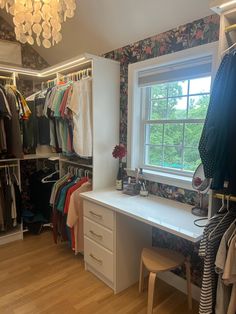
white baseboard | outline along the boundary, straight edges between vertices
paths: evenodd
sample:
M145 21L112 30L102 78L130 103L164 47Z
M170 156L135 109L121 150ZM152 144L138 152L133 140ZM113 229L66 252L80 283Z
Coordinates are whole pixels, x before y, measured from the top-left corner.
M182 278L171 272L165 272L161 273L158 273L158 278L159 278L165 282L179 290L184 293L187 294L187 284L186 280ZM192 285L192 298L199 302L200 298L200 288L197 286L193 284Z
M19 228L16 228L16 230L13 230L8 233L4 234L0 236L0 245L6 244L12 242L19 240L23 240L23 230L22 232L21 227L17 227Z

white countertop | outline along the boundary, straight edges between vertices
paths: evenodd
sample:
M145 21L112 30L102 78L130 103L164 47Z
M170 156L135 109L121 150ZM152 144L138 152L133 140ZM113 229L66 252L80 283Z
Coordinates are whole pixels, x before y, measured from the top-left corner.
M203 233L203 228L194 225L194 220L199 218L191 214L191 206L189 205L163 198L151 195L147 197L135 196L130 196L117 191L113 188L107 189L81 193L82 198L93 202L143 222L155 227L176 235L192 242L196 242L200 240Z

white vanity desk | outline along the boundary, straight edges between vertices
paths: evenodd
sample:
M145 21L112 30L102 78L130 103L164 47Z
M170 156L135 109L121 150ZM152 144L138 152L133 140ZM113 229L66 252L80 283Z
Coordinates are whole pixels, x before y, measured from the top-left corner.
M150 247L152 244L152 227L158 228L193 242L198 242L202 235L204 229L194 225L194 220L197 218L191 214L191 206L170 200L150 195L147 197L125 195L117 191L113 188L83 193L81 195L84 200L84 248L85 268L93 273L113 289L116 294L138 281L140 258L141 251L143 247Z

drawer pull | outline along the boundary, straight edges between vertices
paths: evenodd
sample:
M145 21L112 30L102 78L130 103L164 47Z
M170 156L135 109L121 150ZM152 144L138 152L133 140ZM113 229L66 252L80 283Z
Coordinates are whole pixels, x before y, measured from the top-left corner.
M89 213L99 219L103 219L103 216L95 213L93 211L89 211Z
M88 232L90 232L92 236L99 238L101 241L103 238L103 236L95 233L95 232L91 230Z
M102 265L103 261L102 260L97 258L91 253L90 252L90 257L97 262Z

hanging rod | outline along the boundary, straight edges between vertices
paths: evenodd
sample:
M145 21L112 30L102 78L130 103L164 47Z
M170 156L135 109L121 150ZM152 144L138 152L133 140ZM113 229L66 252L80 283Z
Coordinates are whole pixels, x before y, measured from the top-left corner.
M5 165L1 165L0 168L14 167L18 167L18 164L9 164Z
M230 201L236 202L236 196L223 194L219 193L215 193L214 195L213 193L213 197L219 199L223 200L221 199L223 198L228 199L228 197Z
M225 27L225 33L227 33L231 31L236 30L236 24L235 24Z
M0 75L0 79L11 80L13 81L14 80L13 77L1 76Z
M82 77L85 73L88 77L89 76L89 72L93 73L92 72L92 68L88 68L86 69L80 70L76 72L69 73L65 75L61 75L60 74L59 79L62 80L66 78L71 78L73 80L74 77L78 79L78 77L79 79L82 74Z

